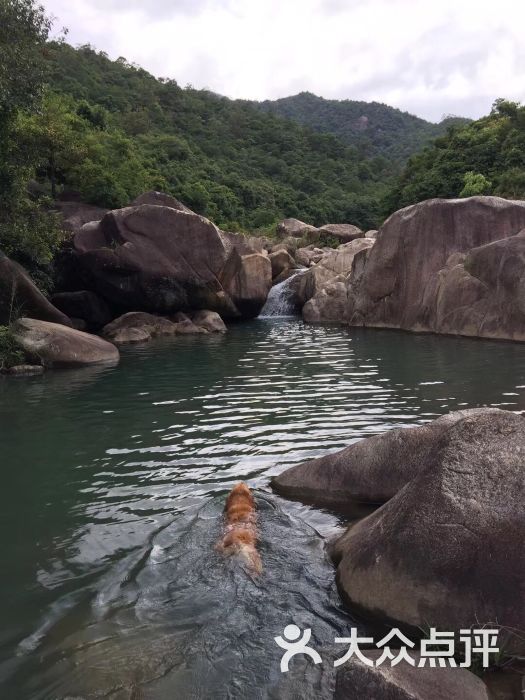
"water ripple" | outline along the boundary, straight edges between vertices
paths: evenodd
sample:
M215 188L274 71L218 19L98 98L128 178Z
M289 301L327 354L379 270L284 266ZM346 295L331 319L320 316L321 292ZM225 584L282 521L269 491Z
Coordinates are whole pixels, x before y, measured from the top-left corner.
M3 460L8 467L3 480L0 537L9 578L0 582L3 628L0 632L0 680L9 698L56 698L68 696L126 698L140 685L145 698L286 698L291 691L278 672L278 653L272 640L291 619L313 628L316 640L324 649L352 623L338 602L332 568L324 553L324 538L343 524L332 514L282 500L268 493L268 478L291 465L393 427L416 425L456 408L486 405L525 410L525 358L521 345L375 331L308 326L291 319L264 319L231 329L226 336L166 339L124 350L120 366L53 373L20 381L0 380L0 424ZM255 488L261 511L261 548L266 572L257 584L212 550L220 529L220 513L225 494L242 477ZM319 675L305 670L294 691L304 697L330 697L332 679L326 667Z

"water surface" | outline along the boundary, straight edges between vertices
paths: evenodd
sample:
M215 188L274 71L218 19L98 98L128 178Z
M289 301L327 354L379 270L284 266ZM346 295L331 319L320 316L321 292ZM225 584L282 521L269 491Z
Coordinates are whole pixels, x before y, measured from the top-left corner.
M325 553L325 539L343 525L335 515L281 499L268 491L268 478L291 465L393 427L419 424L456 408L490 405L525 410L525 353L522 345L369 330L306 326L297 320L262 319L234 327L224 336L167 339L124 350L119 367L49 372L42 377L0 380L1 498L0 695L7 698L233 698L330 698L333 678L330 667L339 652L332 639L346 634L353 621L340 606L331 565ZM242 477L255 489L259 508L264 575L255 580L215 552L225 494ZM272 640L289 622L312 628L316 647L325 654L325 663L287 679L279 673L280 651Z

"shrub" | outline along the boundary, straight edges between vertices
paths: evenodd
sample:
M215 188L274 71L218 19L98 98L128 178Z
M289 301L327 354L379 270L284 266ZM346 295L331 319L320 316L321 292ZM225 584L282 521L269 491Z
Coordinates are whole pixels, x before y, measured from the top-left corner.
M11 333L10 329L6 326L0 326L0 371L8 369L19 364L23 364L26 358L24 353L17 344Z

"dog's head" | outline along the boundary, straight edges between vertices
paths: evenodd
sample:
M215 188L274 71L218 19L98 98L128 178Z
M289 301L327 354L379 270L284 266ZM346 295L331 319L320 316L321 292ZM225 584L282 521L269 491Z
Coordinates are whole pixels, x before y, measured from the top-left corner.
M243 482L241 482L233 488L228 497L226 502L225 509L227 512L234 504L239 506L242 502L247 509L253 510L255 507L255 501L249 487Z

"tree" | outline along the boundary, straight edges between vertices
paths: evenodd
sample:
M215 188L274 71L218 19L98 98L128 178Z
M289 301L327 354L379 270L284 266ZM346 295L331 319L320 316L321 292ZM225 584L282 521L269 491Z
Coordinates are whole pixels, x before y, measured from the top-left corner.
M28 194L27 183L33 172L31 159L26 156L22 157L16 140L19 116L24 111L36 110L40 102L46 73L44 54L51 24L41 5L31 0L0 0L0 249L27 265L32 272L38 271L41 265L48 263L61 238L61 231L56 217L48 213L42 203L35 202Z
M464 174L464 186L459 195L460 198L482 195L490 191L492 186L490 181L482 174L470 171Z
M51 25L49 19L45 16L43 7L32 0L0 0L0 198L8 196L12 193L15 175L10 166L9 159L11 132L16 115L20 109L33 109L40 98L44 83L45 69L43 53Z
M50 184L50 192L53 200L57 199L57 184L66 182L68 172L87 156L87 148L85 142L86 134L91 123L82 119L69 100L48 90L44 96L40 110L32 115L20 114L16 130L17 149L26 157L30 156L38 173L43 173Z

